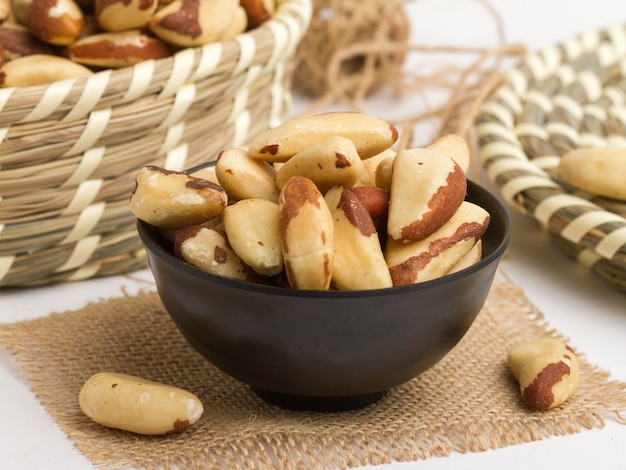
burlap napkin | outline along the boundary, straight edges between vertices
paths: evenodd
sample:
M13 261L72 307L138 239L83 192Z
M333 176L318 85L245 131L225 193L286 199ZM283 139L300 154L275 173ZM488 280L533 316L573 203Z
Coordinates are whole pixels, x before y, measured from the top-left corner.
M262 401L246 386L223 374L189 347L164 310L156 294L149 292L102 301L76 311L54 314L36 320L0 325L0 342L8 348L23 369L34 393L65 433L95 465L114 467L134 466L148 468L343 468L445 456L454 451L481 451L603 426L607 417L626 423L620 415L626 408L626 384L610 380L609 373L589 364L581 352L581 385L575 396L562 407L548 412L531 411L522 404L516 382L510 377L505 356L509 346L523 339L546 336L561 337L516 286L504 279L498 279L474 325L456 348L435 367L411 381L390 391L384 399L366 408L333 414L287 411ZM105 370L124 372L183 387L197 394L206 408L200 421L183 433L161 437L144 437L102 427L85 418L76 401L81 386L92 374Z

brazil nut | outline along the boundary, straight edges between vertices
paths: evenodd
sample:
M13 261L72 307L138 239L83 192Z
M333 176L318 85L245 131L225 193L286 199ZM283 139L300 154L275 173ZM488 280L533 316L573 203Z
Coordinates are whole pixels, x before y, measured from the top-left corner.
M283 162L300 152L333 136L340 136L351 140L354 144L360 157L364 159L372 157L390 148L396 142L398 135L397 129L391 124L379 118L358 112L331 112L315 115L305 115L289 120L278 126L263 132L253 138L249 145L250 154L256 158L274 162Z
M357 196L350 190L338 185L329 190L325 196L334 224L334 253L333 258L332 281L336 288L343 290L361 290L385 288L392 287L392 281L379 240L377 230L367 209Z
M266 281L242 261L232 248L222 225L191 225L176 231L174 237L174 254L188 264L206 272L227 278L256 283L265 283Z
M141 169L136 176L136 183L135 188L131 195L130 206L132 212L137 218L157 227L168 229L174 229L197 224L207 221L221 214L228 202L226 193L222 187L209 181L194 177L187 174L149 165Z
M562 179L569 184L593 194L619 200L626 201L626 149L622 147L606 147L600 148L582 147L567 152L562 156L558 166L558 172Z
M332 136L296 154L280 167L276 175L276 184L280 189L291 176L305 176L315 183L319 190L324 193L334 186L339 185L346 187L353 187L358 181L363 169L363 164L352 141L344 137Z
M530 407L541 410L548 410L563 404L576 392L580 381L580 367L578 359L573 349L564 342L555 338L541 338L522 341L511 348L508 353L507 359L511 373L518 382L522 399Z
M145 60L154 59L159 59L170 56L171 52L168 46L160 40L137 30L93 34L80 39L65 48L64 54L75 62L90 66L105 68L117 68L129 66Z
M85 21L82 11L74 0L32 0L28 9L28 20L27 24L35 35L45 42L56 45L62 46L70 44L76 40L81 34Z
M230 205L223 210L222 217L225 231L231 246L237 255L256 272L262 275L271 276L280 274L283 270L283 261L278 220L278 204L265 199L244 199Z
M276 169L266 162L251 158L245 149L229 148L220 152L214 167L216 176L219 182L228 194L230 199L236 201L251 198L260 198L278 202L279 189L276 185Z
M0 87L24 87L45 84L60 80L66 79L88 77L94 73L89 69L68 59L58 56L42 54L35 54L8 61L0 67Z
M441 277L457 264L472 248L485 232L489 224L490 217L487 211L475 204L464 200L460 207L455 213L443 226L423 240L411 243L404 243L396 241L389 237L386 244L385 255L394 286L408 285Z
M198 421L203 413L203 405L197 396L187 390L131 375L109 372L102 372L94 375L85 382L79 393L79 405L84 414L100 425L144 435L160 435L183 431Z
M453 159L434 150L424 149L408 149L398 153L393 162L388 219L388 234L394 240L405 243L418 241L427 237L443 225L458 209L465 197L467 184L464 172Z
M94 15L99 26L105 31L120 31L129 30L147 27L159 3L158 0L95 0L94 6L95 10Z
M279 227L286 274L291 287L298 289L328 290L331 282L332 276L334 236L334 229L332 217L322 195L312 181L305 177L299 176L294 176L287 181L281 190L279 201Z
M238 0L175 0L156 11L150 20L149 27L152 32L160 38L168 43L183 47L198 46L221 40L222 36L229 28L232 22L236 17L236 12L239 6Z

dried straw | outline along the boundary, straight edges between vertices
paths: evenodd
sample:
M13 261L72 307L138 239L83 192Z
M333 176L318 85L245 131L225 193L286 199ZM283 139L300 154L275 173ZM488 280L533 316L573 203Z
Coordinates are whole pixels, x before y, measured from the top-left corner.
M426 94L431 91L444 91L448 97L441 105L429 105L410 116L389 119L400 128L401 139L398 149L413 144L413 131L416 125L425 121L438 120L438 126L431 140L446 133L457 133L472 142L472 125L480 104L503 80L501 65L505 59L518 58L527 52L523 45L506 43L503 21L495 8L485 0L469 0L477 3L487 11L497 31L498 45L491 48L469 47L461 45L424 45L411 42L406 12L407 4L417 1L374 0L366 2L351 0L315 0L311 25L299 49L296 58L298 68L294 77L295 86L316 98L307 112L313 112L333 104L363 112L365 100L384 87L390 87L394 96L401 97L414 92ZM458 58L459 54L475 58L469 66L459 66L454 58L434 70L407 70L404 66L407 60L418 55L434 56L440 55ZM317 87L310 86L315 78Z

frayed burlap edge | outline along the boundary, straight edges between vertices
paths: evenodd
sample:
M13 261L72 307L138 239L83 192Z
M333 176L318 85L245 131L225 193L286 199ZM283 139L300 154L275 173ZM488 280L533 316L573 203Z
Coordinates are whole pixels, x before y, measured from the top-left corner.
M521 402L517 385L508 372L505 355L510 346L524 339L549 336L566 339L547 324L542 313L526 299L522 291L504 277L499 277L474 325L458 346L435 367L409 382L390 391L383 400L360 410L332 414L287 411L263 402L245 386L210 365L189 347L165 312L155 292L143 292L94 303L83 308L23 322L0 325L0 341L16 359L37 398L79 450L97 466L155 468L341 468L426 459L461 452L483 451L604 426L606 418L626 423L621 414L626 408L626 384L610 380L610 373L588 363L583 353L577 350L581 364L581 384L576 394L564 405L548 412L531 411ZM103 370L126 372L186 388L199 396L206 409L200 421L183 433L161 437L146 437L101 427L82 415L76 399L81 386L91 374Z

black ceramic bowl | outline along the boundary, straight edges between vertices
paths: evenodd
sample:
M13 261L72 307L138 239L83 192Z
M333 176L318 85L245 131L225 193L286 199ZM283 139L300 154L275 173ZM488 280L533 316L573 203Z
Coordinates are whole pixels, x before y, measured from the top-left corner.
M174 257L168 244L154 227L139 221L138 230L146 249L158 292L165 307L190 344L213 364L231 376L247 384L263 399L288 407L333 410L358 407L379 399L391 388L410 380L439 362L466 333L485 302L499 262L508 244L510 233L510 223L505 209L493 195L469 180L467 199L485 208L491 215L490 225L483 238L483 259L477 264L452 275L410 286L364 291L303 291L259 285L226 279L199 270Z

